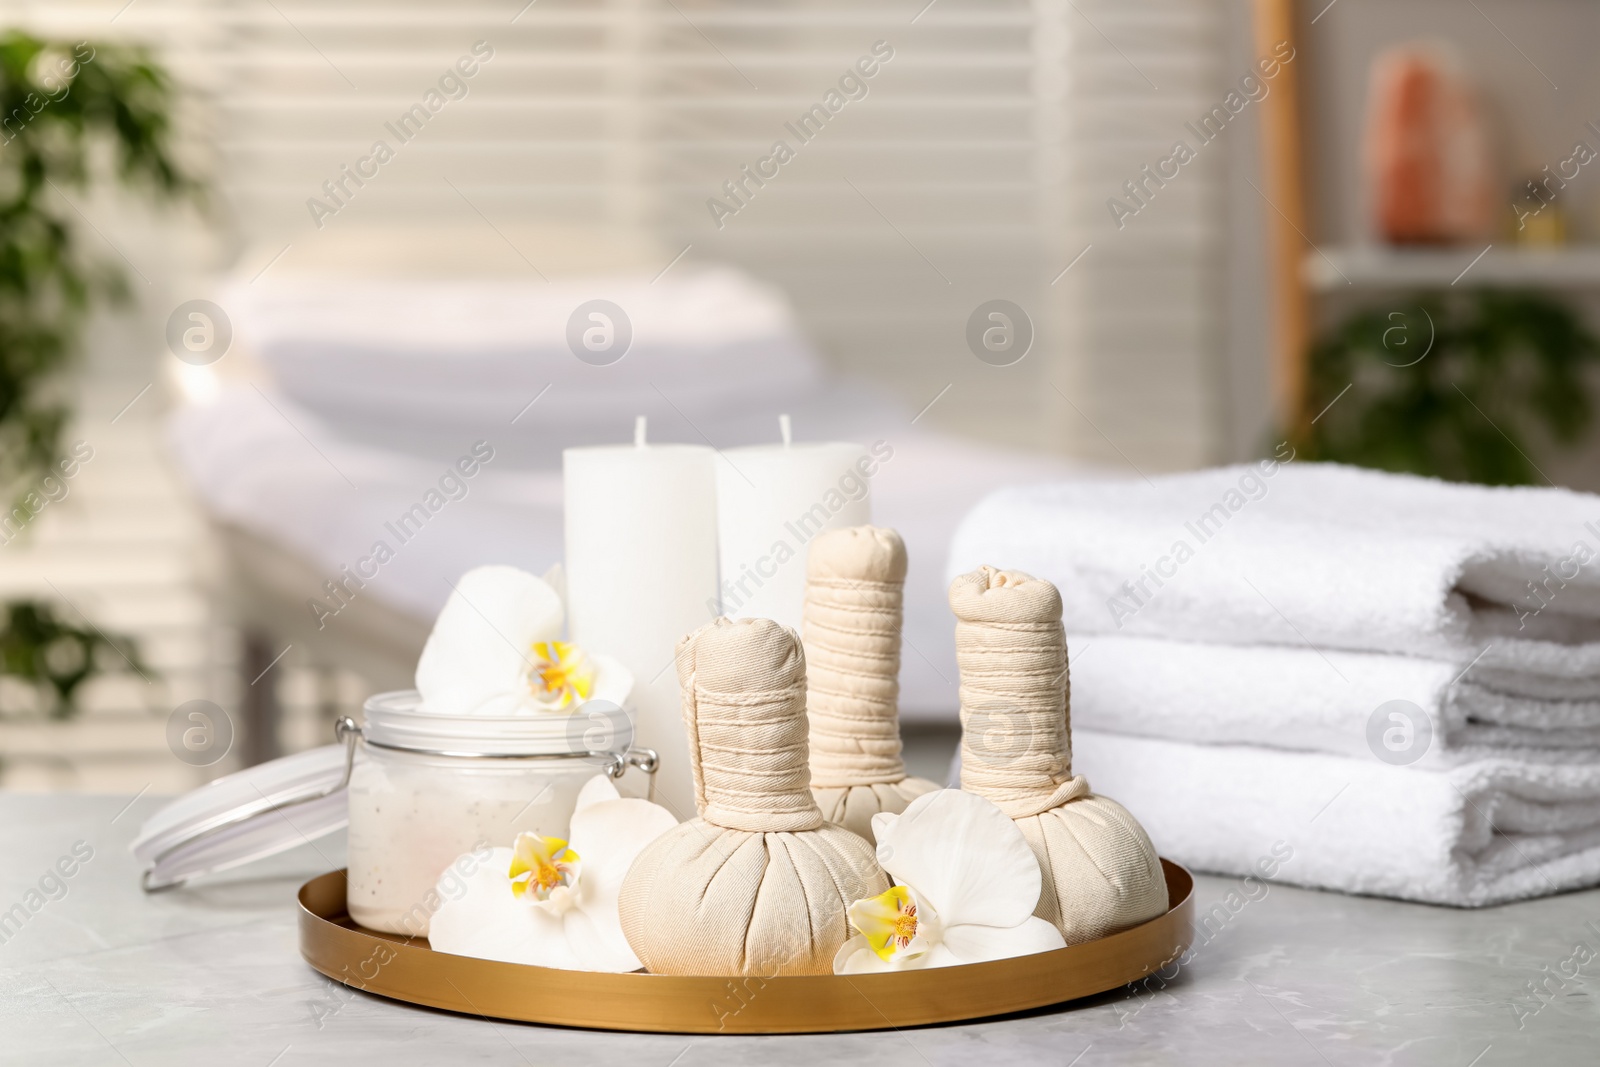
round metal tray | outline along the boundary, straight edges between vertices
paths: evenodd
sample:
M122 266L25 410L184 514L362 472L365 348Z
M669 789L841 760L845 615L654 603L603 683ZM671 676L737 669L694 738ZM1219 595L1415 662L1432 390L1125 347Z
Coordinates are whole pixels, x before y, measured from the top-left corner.
M1169 896L1168 913L1112 936L1050 952L963 966L844 976L698 977L580 972L498 962L434 952L424 940L374 932L356 925L346 913L346 871L335 871L307 882L300 890L299 942L303 956L317 970L336 981L385 997L431 1007L492 1018L607 1030L700 1033L772 1034L886 1029L976 1019L1058 1004L1121 987L1175 961L1191 945L1193 877L1182 866L1163 860Z

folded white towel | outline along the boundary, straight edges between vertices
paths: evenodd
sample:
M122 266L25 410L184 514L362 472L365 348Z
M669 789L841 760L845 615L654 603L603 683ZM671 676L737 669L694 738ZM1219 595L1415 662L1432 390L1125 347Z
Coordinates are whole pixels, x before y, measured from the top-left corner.
M1073 727L1193 742L1254 745L1332 753L1370 760L1381 748L1392 761L1427 767L1453 766L1494 756L1520 755L1554 763L1600 759L1600 700L1571 701L1502 693L1453 662L1407 656L1272 646L1228 646L1094 633L1069 638Z
M1418 654L1473 666L1473 677L1508 694L1600 699L1600 497L1557 489L1466 486L1339 466L1272 461L1133 482L1080 482L998 490L966 516L953 542L946 575L952 577L985 562L1020 569L1059 585L1069 632L1118 632L1237 644L1263 643Z
M1442 904L1481 906L1600 883L1600 768L1491 759L1439 772L1320 754L1283 752L1251 747L1200 745L1079 730L1074 731L1074 770L1085 775L1095 791L1114 797L1142 822L1161 854L1200 870L1237 875L1260 874L1259 862L1277 860L1275 878L1296 884Z

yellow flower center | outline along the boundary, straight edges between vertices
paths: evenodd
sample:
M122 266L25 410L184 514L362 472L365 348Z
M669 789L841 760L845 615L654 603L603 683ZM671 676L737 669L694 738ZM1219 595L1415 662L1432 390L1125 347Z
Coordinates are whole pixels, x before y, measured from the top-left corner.
M925 938L919 940L918 906L908 887L896 885L881 895L856 901L847 909L850 923L866 938L869 945L880 958L887 962L902 954L917 955L926 949Z
M564 709L576 703L588 700L593 692L595 671L584 652L575 645L568 642L551 641L532 644L533 662L529 680L530 687L536 696L552 701L557 709Z
M524 832L515 839L509 875L515 897L539 903L568 901L579 876L579 857L567 844L565 840Z

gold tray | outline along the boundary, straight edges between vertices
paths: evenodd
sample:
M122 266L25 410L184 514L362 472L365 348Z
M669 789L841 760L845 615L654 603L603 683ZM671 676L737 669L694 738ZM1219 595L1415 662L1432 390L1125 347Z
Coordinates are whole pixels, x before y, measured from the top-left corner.
M1176 960L1190 946L1193 920L1192 877L1184 867L1163 859L1169 897L1168 913L1110 937L1049 952L964 966L845 976L696 977L580 972L498 962L434 952L424 940L374 932L354 924L346 911L346 871L335 871L309 881L300 890L299 940L303 956L318 972L347 985L390 998L441 1009L501 1019L608 1030L701 1033L772 1034L886 1029L976 1019L1057 1004L1122 987Z

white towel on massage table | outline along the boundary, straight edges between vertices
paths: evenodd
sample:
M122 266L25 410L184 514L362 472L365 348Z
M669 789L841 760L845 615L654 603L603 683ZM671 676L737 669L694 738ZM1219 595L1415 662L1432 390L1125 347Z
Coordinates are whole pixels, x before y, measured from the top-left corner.
M390 541L396 555L360 593L424 622L436 614L460 573L484 563L510 563L540 574L562 557L560 465L539 465L527 442L540 433L558 464L560 435L536 428L532 413L513 426L507 417L435 431L427 449L398 426L393 447L346 436L342 429L272 390L229 385L208 403L185 406L173 419L171 438L179 463L210 513L291 551L331 580L372 551L375 539ZM902 532L909 554L900 708L905 719L954 720L954 642L941 567L960 511L984 493L999 471L1016 480L1061 478L1070 465L925 431L896 407L849 407L850 386L836 384L813 398L785 397L740 414L749 425L698 421L720 446L752 443L753 425L774 436L779 411L793 412L796 426L810 427L826 417L840 419L828 432L869 442L882 438L895 449L871 483L874 520ZM429 520L425 532L400 546L389 530L478 440L489 442L496 456L466 483L464 499L450 501ZM625 410L589 428L594 435L626 440L633 416ZM285 597L300 604L326 595L320 584L283 591ZM693 440L691 426L669 423L656 439Z
M339 420L361 415L431 424L447 419L505 422L547 387L551 391L522 427L561 425L566 434L625 413L661 406L663 396L700 420L719 410L759 405L767 398L809 393L823 383L824 369L799 332L784 294L730 267L683 268L664 278L626 274L571 279L383 278L328 272L276 272L257 283L240 276L225 297L243 342L269 370L278 389L298 404ZM584 327L610 330L612 343L629 337L619 358L593 366L573 354ZM590 319L586 307L598 299L611 303L604 320Z

